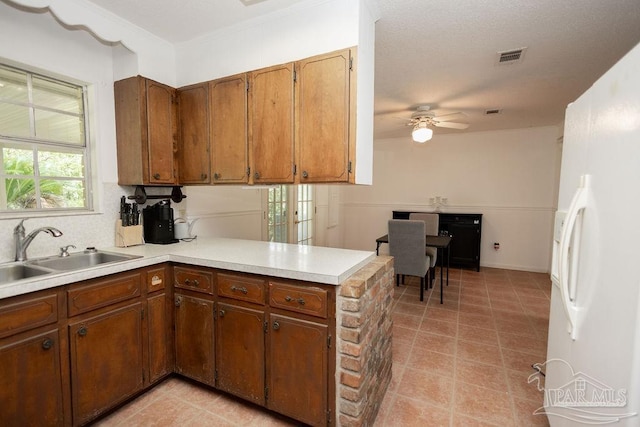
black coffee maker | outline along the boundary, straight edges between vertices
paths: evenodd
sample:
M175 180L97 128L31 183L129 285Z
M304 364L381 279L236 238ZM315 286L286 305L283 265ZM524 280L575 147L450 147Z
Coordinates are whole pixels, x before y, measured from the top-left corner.
M143 216L144 238L146 243L159 244L169 244L179 242L175 239L174 228L174 223L173 210L170 204L170 200L162 200L154 205L143 208Z

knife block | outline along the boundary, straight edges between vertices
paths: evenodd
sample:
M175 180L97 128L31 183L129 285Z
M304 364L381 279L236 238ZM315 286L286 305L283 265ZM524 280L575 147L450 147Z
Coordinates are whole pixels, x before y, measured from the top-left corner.
M127 227L122 226L122 222L119 218L116 223L115 234L115 247L125 247L139 245L144 244L143 231L143 225L125 226Z

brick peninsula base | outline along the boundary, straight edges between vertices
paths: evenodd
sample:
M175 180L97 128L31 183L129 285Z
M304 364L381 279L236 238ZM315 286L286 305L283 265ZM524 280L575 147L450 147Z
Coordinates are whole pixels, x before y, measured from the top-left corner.
M337 291L337 306L336 315L337 341L336 384L337 396L336 400L337 426L369 426L373 424L391 379L392 373L392 311L394 284L393 257L380 256L343 282Z

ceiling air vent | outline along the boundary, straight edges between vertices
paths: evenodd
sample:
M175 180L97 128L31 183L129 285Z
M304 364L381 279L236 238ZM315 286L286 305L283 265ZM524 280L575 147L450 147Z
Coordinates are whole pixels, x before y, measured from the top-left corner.
M500 109L489 109L485 111L485 115L492 115L501 114L502 110Z
M520 49L515 49L507 51L499 52L497 54L497 65L506 64L513 64L521 62L523 59L526 48L518 48Z

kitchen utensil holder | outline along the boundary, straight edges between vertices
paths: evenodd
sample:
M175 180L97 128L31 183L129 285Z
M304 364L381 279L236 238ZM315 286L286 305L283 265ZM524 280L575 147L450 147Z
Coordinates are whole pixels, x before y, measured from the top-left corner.
M128 196L128 199L133 200L138 204L144 204L149 199L171 199L174 203L179 203L188 196L183 194L180 186L173 186L172 190L170 195L147 195L146 193L145 186L141 185L137 185L133 196Z
M126 226L122 226L122 222L119 218L116 223L115 234L115 247L125 247L139 245L144 244L143 231L143 225Z

